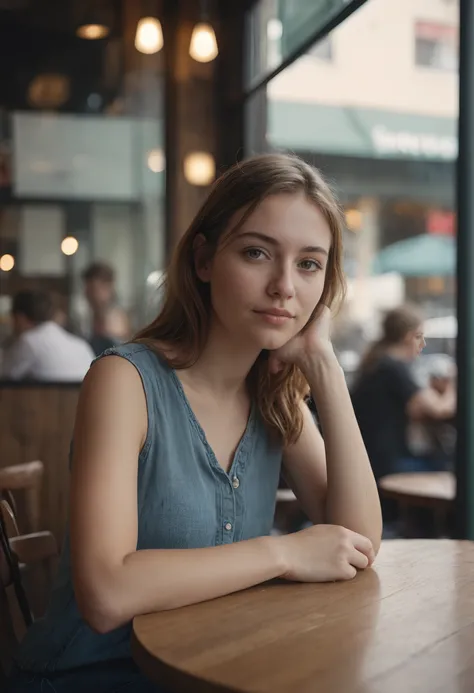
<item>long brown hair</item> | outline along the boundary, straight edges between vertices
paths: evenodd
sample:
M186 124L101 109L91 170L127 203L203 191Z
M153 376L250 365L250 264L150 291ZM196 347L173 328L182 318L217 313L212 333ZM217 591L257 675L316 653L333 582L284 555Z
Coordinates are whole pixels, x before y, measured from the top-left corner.
M154 321L136 335L135 341L144 341L156 349L156 342L169 346L173 357L166 357L171 367L178 369L188 368L198 360L206 344L210 324L211 306L209 286L198 279L195 269L194 243L197 236L202 233L213 254L223 239L242 225L263 199L271 195L302 193L321 210L330 228L332 239L326 270L325 283L320 303L332 307L344 297L345 285L342 269L342 239L343 217L335 196L319 171L294 156L279 154L268 154L250 158L231 167L215 182L208 197L174 251L164 281L164 300L162 309ZM262 351L252 368L248 380L251 392L265 421L280 433L285 444L296 442L302 430L302 417L298 404L308 391L308 384L297 366L287 366L279 374L270 374L268 366L268 352ZM235 227L229 228L232 217L240 210L244 213ZM318 313L316 308L308 323L312 322Z
M409 333L419 328L423 321L421 313L416 306L405 304L387 312L382 323L382 334L379 340L378 340L371 345L363 357L359 369L358 375L360 376L372 370L389 347L400 344Z

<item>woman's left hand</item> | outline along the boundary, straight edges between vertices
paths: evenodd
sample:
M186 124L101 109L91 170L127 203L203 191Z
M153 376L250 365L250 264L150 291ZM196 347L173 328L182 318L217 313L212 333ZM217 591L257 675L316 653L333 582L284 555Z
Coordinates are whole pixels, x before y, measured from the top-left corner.
M330 338L331 314L330 309L326 306L321 306L318 316L308 328L299 333L283 346L280 348L271 352L269 358L270 372L276 373L282 369L285 364L296 364L304 373L314 359L329 353L334 354Z

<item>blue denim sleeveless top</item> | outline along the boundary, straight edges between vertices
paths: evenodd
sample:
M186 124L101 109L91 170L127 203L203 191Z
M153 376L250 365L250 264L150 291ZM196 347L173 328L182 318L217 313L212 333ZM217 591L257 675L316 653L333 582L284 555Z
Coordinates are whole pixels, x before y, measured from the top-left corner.
M146 398L148 417L148 430L146 440L139 457L137 498L138 502L138 534L137 549L198 548L226 544L269 534L272 526L283 449L269 433L254 405L228 474L220 466L189 404L176 373L144 344L128 344L107 350L101 357L117 354L132 363L141 377ZM131 623L107 634L96 634L82 619L76 603L71 576L69 536L67 532L58 574L46 616L33 624L21 644L16 662L22 670L47 672L60 671L100 661L130 656Z

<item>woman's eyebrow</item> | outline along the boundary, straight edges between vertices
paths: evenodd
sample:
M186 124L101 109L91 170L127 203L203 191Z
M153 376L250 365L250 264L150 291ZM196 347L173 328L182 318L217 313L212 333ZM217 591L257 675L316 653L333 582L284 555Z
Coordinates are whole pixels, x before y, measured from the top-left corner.
M252 238L260 240L275 246L279 246L280 244L275 238L259 232L250 231L240 234L238 237L239 239L244 238ZM321 246L306 246L301 249L301 252L321 253L327 256L329 252Z

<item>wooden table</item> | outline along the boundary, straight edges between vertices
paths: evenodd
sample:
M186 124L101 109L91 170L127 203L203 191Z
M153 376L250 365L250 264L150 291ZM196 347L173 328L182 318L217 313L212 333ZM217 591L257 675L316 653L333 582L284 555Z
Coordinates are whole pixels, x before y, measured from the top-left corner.
M443 540L397 540L384 542L374 568L361 573L352 581L344 583L314 584L269 583L219 599L171 611L142 616L134 619L132 645L134 658L145 673L168 690L183 693L247 692L276 693L443 693L472 693L474 687L474 543Z
M456 493L456 480L455 475L449 472L424 472L422 473L408 473L388 475L379 479L379 486L381 495L395 500L399 507L401 521L404 536L413 536L417 529L413 526L411 509L423 507L432 509L435 533L437 537L449 536L448 525L448 516L453 504Z
M379 486L383 495L408 503L419 506L431 506L438 507L442 505L451 505L456 495L456 479L453 473L447 472L425 472L421 473L409 473L388 475L379 479Z

